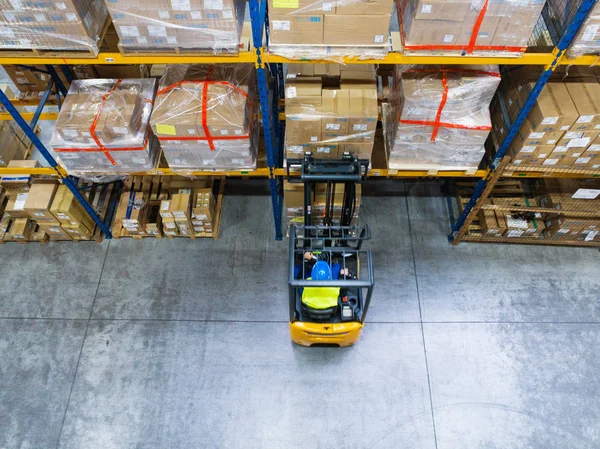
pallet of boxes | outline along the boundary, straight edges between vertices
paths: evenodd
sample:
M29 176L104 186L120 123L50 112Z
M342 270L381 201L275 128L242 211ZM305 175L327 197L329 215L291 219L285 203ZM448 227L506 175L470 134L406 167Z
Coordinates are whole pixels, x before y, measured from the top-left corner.
M600 86L595 70L583 68L570 68L568 77L565 73L560 73L550 80L544 88L512 143L507 153L511 158L511 163L506 170L530 170L544 172L579 170L592 172L600 170ZM492 139L495 147L498 149L510 128L509 124L516 119L520 105L524 104L535 81L531 72L526 70L512 72L503 83L496 100L498 104L493 108L494 128Z
M326 56L343 56L348 54L366 56L384 56L389 51L389 34L390 20L394 4L393 0L375 0L367 2L360 0L322 1L307 0L291 1L269 0L269 51L291 59L310 58L316 59Z
M101 38L106 29L108 13L104 3L100 1L76 0L63 0L59 2L49 1L42 2L22 1L8 1L1 2L3 13L0 17L0 50L7 56L11 55L20 56L24 54L44 55L53 56L52 50L58 55L65 56L64 51L75 51L74 56L93 57L98 54Z
M119 38L119 48L123 54L139 53L166 54L183 54L192 55L196 53L203 54L226 53L237 54L242 30L246 4L246 0L169 0L153 1L131 0L105 0Z
M160 238L187 237L192 239L202 237L218 238L224 179L214 180L192 180L185 178L166 176L134 176L126 181L125 191L122 193L115 217L112 233L115 238L131 237L137 239L148 237ZM216 198L213 191L217 181L219 185L219 192Z
M524 51L541 14L545 1L541 0L462 0L442 1L420 0L397 0L397 6L403 50L405 54L440 55L455 55L470 54L500 56L521 56Z
M460 66L444 67L428 66L396 67L388 105L383 105L383 116L388 168L398 170L426 170L434 173L445 170L458 170L473 174L478 169L485 153L485 143L492 128L489 105L500 82L500 74L497 66Z
M9 175L2 176L0 183L2 188L3 214L0 223L0 231L2 242L13 241L24 243L32 241L39 241L44 243L50 240L63 240L70 241L89 240L93 238L96 227L95 223L66 186L60 185L56 179L35 178L33 181L29 175ZM40 166L34 161L12 161L8 167L33 168Z

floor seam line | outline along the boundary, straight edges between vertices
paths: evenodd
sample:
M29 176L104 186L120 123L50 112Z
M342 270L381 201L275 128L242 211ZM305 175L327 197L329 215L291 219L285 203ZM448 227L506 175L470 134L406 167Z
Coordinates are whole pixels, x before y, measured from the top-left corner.
M418 279L413 237L408 196L405 196L405 201L407 212L407 217L413 263L413 267L415 278L415 283L417 295L419 311L421 332L424 352L424 357L426 372L429 396L432 421L432 425L435 448L438 449L437 435L434 412L430 375L429 370L425 337L420 295Z
M75 384L85 343L90 325L94 307L98 294L103 272L110 248L111 240L109 240L100 272L98 281L92 304L86 325L74 373L66 403L57 440L56 449L59 449L62 437L67 414Z

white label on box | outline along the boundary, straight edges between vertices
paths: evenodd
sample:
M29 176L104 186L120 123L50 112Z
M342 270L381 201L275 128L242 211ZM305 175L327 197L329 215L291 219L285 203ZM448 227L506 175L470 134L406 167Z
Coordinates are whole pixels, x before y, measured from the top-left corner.
M220 129L220 134L223 135L228 135L228 130L224 129L222 129L221 131Z
M574 153L570 156L573 157L579 158L581 155L581 153Z
M542 139L545 134L545 132L532 132L529 134L529 138L532 139Z
M297 78L297 74L292 74L288 73L286 77L286 79L293 79Z
M594 145L590 145L587 149L588 152L596 152L600 151L600 144L592 144Z
M191 15L191 18L195 20L199 20L202 19L202 12L200 11L192 11L190 15Z
M520 152L525 153L533 153L535 151L536 147L534 146L523 146Z
M46 16L44 14L40 13L35 13L34 16L37 22L46 22L47 20Z
M510 216L506 217L507 226L510 228L528 229L529 227L527 220L518 218L514 218Z
M28 196L28 193L21 193L16 196L14 208L16 210L21 210L23 209Z
M450 34L446 34L443 39L443 42L446 43L452 43L454 39L454 35Z
M340 130L340 124L336 124L328 123L326 125L326 130Z
M174 211L173 214L174 217L177 218L186 218L186 216L184 212L180 211Z
M559 129L562 131L567 131L569 128L569 126L567 125L563 126Z
M75 21L75 23L78 19L77 15L73 13L65 13L65 17L66 17L68 21Z
M223 0L204 0L204 9L215 10L223 10Z
M560 117L547 117L542 120L541 124L546 125L552 125L557 123L559 118Z
M543 159L547 157L549 155L547 154L540 154L539 153L538 158Z
M585 135L584 134L583 132L567 132L564 137L566 139L576 139L581 138Z
M158 14L160 18L164 19L168 19L170 18L170 14L169 11L163 10L159 11L158 10ZM192 18L194 18L193 15Z
M91 12L88 11L88 12L84 18L84 23L87 29L89 30L91 27L93 23L93 18Z
M223 18L226 19L233 19L233 11L231 10L223 10L222 13Z
M27 78L23 78L19 77L20 78L16 78L16 82L20 84L28 84L28 82Z
M550 145L555 145L557 141L554 139L552 139L545 142L547 143L545 144Z
M374 39L374 43L383 43L384 41L384 35L382 34L377 34L379 35L375 35Z
M600 28L600 24L592 24L594 25L589 25L585 27L583 34L582 32L581 40L584 41L594 41L595 37L598 32Z
M584 240L587 241L593 241L596 236L598 233L598 231L589 231Z
M238 129L237 129L235 130L234 131L235 135L241 135L243 134L242 130Z
M516 165L518 165L522 163L522 160L514 160L513 164L514 163Z
M600 194L600 190L596 189L579 189L572 195L571 199L590 199L592 200L597 198Z
M55 5L57 9L61 9L62 10L67 9L67 7L65 3L61 2L57 2L56 4L55 2Z
M10 22L15 22L17 21L16 17L13 13L9 12L5 12L4 15L5 18Z
M556 146L554 150L552 151L555 153L565 153L567 151L567 147L565 146Z
M524 231L520 230L509 230L505 235L510 238L515 237L520 237L523 235Z
M546 159L545 161L544 159L543 165L556 165L558 163L558 159Z
M194 135L196 134L196 130L194 129L188 129L187 131L189 135Z
M148 44L148 39L144 36L140 36L136 38L136 39L139 44Z
M318 140L318 136L311 136L310 139L311 142L318 142L319 138Z
M317 147L317 153L330 153L330 148L328 147Z
M322 11L325 12L330 12L332 11L332 7L333 3L329 2L324 2L322 6Z
M164 222L166 223L162 223L164 224L166 228L172 229L176 228L176 227L175 223L171 222Z
M573 148L575 147L580 148L584 148L588 146L591 140L590 136L585 138L578 138L570 140L567 145L567 148Z
M575 162L575 164L587 164L592 159L589 157L579 157Z
M165 37L167 36L166 29L164 26L156 25L148 25L147 27L149 35L151 36L160 37Z
M128 128L126 127L114 127L113 130L115 134L119 134L124 135L128 133Z
M62 129L62 134L67 137L74 138L79 136L79 134L77 130L67 129Z
M10 2L13 7L13 9L17 10L21 10L23 9L23 5L22 0L10 0Z
M177 37L175 36L167 36L167 42L170 44L176 44L177 42Z
M91 133L88 131L82 131L81 134L83 137L87 137L91 138Z
M168 211L168 210L170 206L170 202L168 201L163 201L161 205L161 211Z
M290 86L292 87L287 87L285 90L285 97L288 98L296 98L297 96L297 91L295 86Z
M24 239L24 236L23 235L15 234L14 233L13 238L18 239Z
M46 216L46 214L42 212L35 212L32 214L36 217L42 217Z
M119 26L119 30L124 37L136 37L140 35L139 30L137 26Z
M15 71L16 76L17 75L21 75L23 76L26 74L22 71Z
M304 150L304 148L300 145L296 146L290 146L288 147L288 151L293 152L303 152Z
M432 5L428 4L424 4L423 6L422 4L421 13L424 14L430 14L432 10Z
M594 116L595 115L581 115L576 122L577 123L589 123L593 120Z
M191 7L190 0L171 0L172 9L175 10L181 10L190 11Z
M278 31L289 31L290 29L290 21L282 20L272 20L272 23L271 23L273 30Z
M200 214L196 215L196 217L197 219L202 221L203 220L208 220L208 216L205 214Z

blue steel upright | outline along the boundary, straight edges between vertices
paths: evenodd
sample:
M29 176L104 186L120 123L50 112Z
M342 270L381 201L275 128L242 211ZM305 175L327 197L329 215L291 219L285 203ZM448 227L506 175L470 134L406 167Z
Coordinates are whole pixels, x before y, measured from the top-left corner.
M452 226L452 233L448 236L449 242L456 243L455 239L469 216L473 208L482 195L487 185L496 173L497 168L513 141L522 125L550 77L558 65L574 38L590 10L597 0L583 0L571 22L554 50L554 59L544 70L530 93L523 107L516 118L496 154L494 159L491 164L490 169L491 169L486 178L478 182L471 198L464 208L463 212Z
M13 118L26 135L32 142L37 149L61 178L63 183L73 194L77 200L100 228L107 238L112 238L112 235L107 226L97 214L85 198L79 191L71 179L67 177L63 177L61 173L58 169L58 163L39 139L33 130L23 118L4 93L0 89L0 102L2 105Z
M256 71L264 138L267 156L267 162L269 169L269 180L275 228L275 236L277 240L282 240L281 219L281 202L278 193L278 181L273 170L277 167L278 153L275 143L275 137L279 134L274 127L274 120L278 120L278 116L274 117L277 111L272 105L269 98L269 85L268 72L262 59L262 47L266 18L266 0L250 0L249 4L252 30L253 42L257 55Z

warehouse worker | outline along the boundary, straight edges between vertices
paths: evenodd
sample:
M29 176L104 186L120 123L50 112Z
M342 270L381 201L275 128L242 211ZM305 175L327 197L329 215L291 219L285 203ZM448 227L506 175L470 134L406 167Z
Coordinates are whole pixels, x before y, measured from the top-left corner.
M334 263L331 268L326 261L317 261L317 258L310 252L304 253L304 261L305 273L309 272L311 273L307 280L327 281L333 279L332 273L337 274L336 279L346 279L351 278L350 271L346 268L342 270L339 263ZM340 287L304 287L302 294L302 303L311 308L321 310L332 308L338 306L338 299L340 295ZM311 267L309 271L305 269Z

